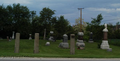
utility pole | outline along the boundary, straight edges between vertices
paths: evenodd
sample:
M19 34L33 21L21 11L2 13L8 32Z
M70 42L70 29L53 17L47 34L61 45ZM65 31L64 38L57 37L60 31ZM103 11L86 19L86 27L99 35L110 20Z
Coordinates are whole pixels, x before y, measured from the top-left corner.
M82 32L82 9L85 9L83 8L78 8L79 11L80 9L80 32Z

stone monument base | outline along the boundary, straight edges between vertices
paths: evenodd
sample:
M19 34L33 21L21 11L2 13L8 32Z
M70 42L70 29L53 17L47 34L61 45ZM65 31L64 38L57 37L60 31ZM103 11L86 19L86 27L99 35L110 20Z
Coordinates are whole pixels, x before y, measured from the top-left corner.
M89 43L93 43L95 41L88 41Z
M76 45L77 46L81 46L79 45L85 46L85 42L84 44L83 40L77 40Z
M100 46L101 49L109 49L109 45L107 40L103 40Z
M94 42L93 39L88 39L90 40L87 42L92 43Z
M85 43L76 42L76 46L82 46L80 45L85 46Z
M47 40L51 41L55 41L53 36L49 36L51 37Z
M65 42L61 42L59 45L59 47L64 48L69 48L69 43Z
M29 37L29 41L30 40L33 38Z

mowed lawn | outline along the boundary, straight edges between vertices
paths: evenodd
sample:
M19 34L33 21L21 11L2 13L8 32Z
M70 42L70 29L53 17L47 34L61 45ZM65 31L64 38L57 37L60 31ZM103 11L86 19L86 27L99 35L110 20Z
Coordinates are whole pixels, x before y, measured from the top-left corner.
M103 50L98 48L98 43L94 42L95 43L91 43L85 42L85 49L83 50L77 49L77 45L75 48L75 54L73 55L70 54L70 49L63 49L59 47L58 47L60 42L62 42L62 40L58 40L55 42L49 42L51 43L50 46L45 46L45 43L48 41L44 40L40 40L39 43L39 52L38 54L34 54L33 52L34 48L34 38L33 40L23 39L20 40L20 46L19 53L14 53L15 41L15 40L10 41L10 42L5 39L1 40L0 41L0 57L59 57L70 58L68 57L73 58L120 58L120 47L118 46L110 45L110 47L114 50L111 52L106 51L108 50Z

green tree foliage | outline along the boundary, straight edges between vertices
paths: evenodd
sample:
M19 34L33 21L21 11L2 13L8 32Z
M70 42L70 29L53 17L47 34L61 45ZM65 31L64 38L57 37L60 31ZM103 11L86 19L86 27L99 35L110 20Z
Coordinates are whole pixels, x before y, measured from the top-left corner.
M11 36L12 32L13 31L21 33L21 38L25 38L29 36L28 35L30 31L29 32L30 28L30 24L31 26L30 22L30 18L29 20L30 16L30 11L29 10L26 6L22 6L19 4L14 4L12 5L13 6L9 5L5 8L4 9L4 10L0 12L1 13L5 13L0 15L3 15L1 16L5 15L6 16L2 18L4 19L0 19L0 21L5 21L3 27L4 25L4 29L2 33L6 33L5 38L7 34L8 37L9 36ZM7 13L4 12L5 10L6 12ZM3 6L0 7L2 8ZM1 8L0 11L1 10L2 10Z
M43 22L43 26L46 28L51 28L48 26L52 24L51 23L52 19L51 21L53 14L55 14L55 10L51 10L51 9L45 7L45 9L44 7L40 13L41 22L42 20Z
M2 6L4 5L0 6L0 31L1 36L0 34L0 38L1 37L6 38L6 36L12 36L12 31L15 31L15 33L18 32L21 34L21 38L27 38L27 39L29 38L29 34L32 33L32 37L34 37L34 33L40 33L40 36L43 36L44 30L45 29L46 29L46 33L48 33L45 35L49 36L51 30L55 32L55 36L57 37L57 35L60 40L65 32L67 34L72 34L70 33L74 32L72 26L69 25L69 21L68 20L63 17L65 16L61 16L57 18L58 17L53 17L54 13L55 15L55 10L51 10L50 8L46 8L46 7L41 10L43 11L40 11L40 16L38 16L36 15L36 11L31 11L25 6L23 6L19 4L12 4L14 5L9 5L6 7ZM4 37L3 36L4 34Z
M79 18L75 20L75 24L73 28L74 28L74 30L78 33L80 30L80 18ZM83 19L82 21L82 29L85 33L86 30L87 24L86 21L85 23Z
M91 23L88 23L88 25L86 29L88 31L93 32L93 38L99 40L101 40L103 37L103 32L102 31L104 27L103 25L100 25L101 21L103 18L101 14L100 14L96 17L98 18L92 18L92 19Z
M108 24L108 38L111 39L120 39L120 29L118 29L119 22L117 22L116 25Z
M62 38L63 34L67 34L68 28L69 28L69 24L68 20L64 19L64 16L60 16L58 19L58 20L55 26L55 29L57 33L57 37L58 39Z
M9 19L9 14L7 10L6 11L6 6L5 8L2 4L0 7L0 33L3 37L7 37L4 35L9 35L9 33L5 34L3 34L12 30L10 29L11 27L11 21L7 20Z

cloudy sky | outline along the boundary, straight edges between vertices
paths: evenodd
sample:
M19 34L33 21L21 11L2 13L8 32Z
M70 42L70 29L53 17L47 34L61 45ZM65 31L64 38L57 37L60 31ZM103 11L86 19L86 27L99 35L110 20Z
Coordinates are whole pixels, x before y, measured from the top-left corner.
M83 18L85 22L91 22L92 19L90 18L96 18L98 14L102 14L103 17L102 24L107 23L117 24L116 23L116 22L120 22L120 0L0 0L0 4L2 5L3 4L4 6L11 5L14 3L20 3L22 5L26 6L31 10L37 11L36 12L38 16L39 14L39 13L44 7L48 7L53 10L57 10L56 11L54 16L60 17L58 16L63 15L65 18L66 19L72 24L70 25L74 25L75 23L75 19L79 18L80 16L80 10L79 12L78 8L85 8L82 11L82 18Z

